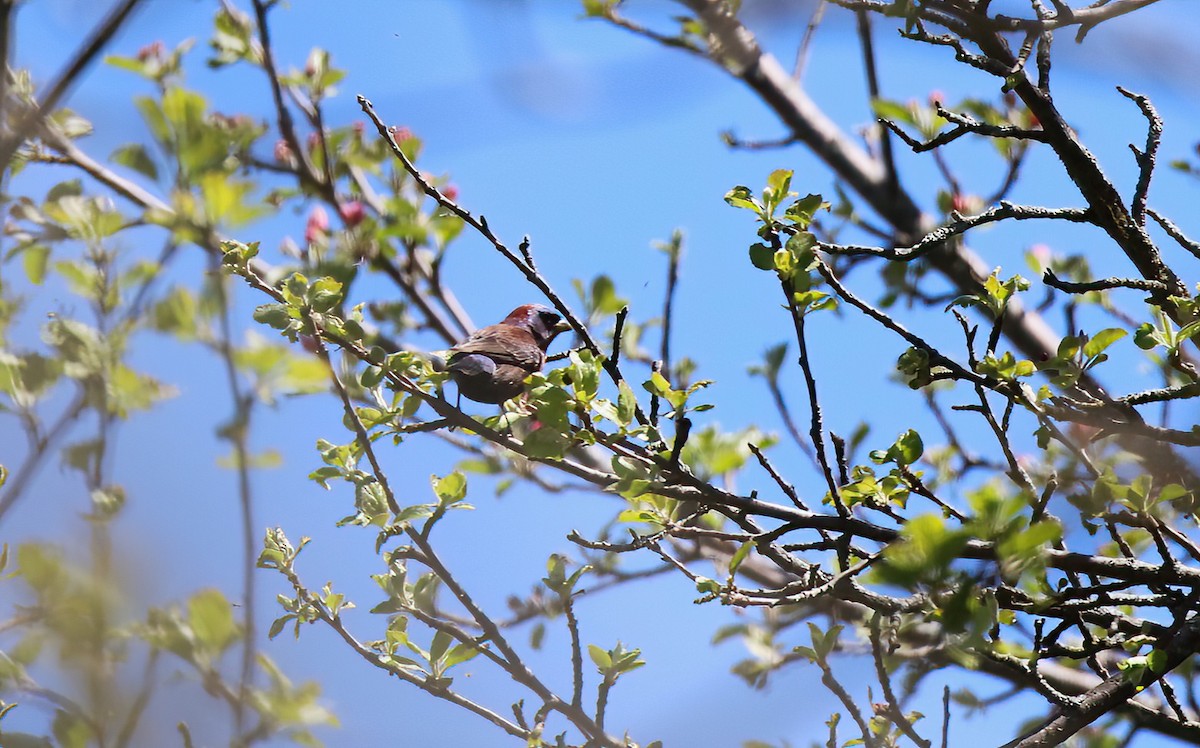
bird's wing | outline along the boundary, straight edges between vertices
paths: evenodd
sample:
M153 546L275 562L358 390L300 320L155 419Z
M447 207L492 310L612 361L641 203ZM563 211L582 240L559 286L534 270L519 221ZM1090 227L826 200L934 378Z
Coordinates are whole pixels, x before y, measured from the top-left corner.
M497 363L487 356L482 354L464 353L459 352L454 355L446 368L448 371L472 377L485 376L490 378L496 371Z
M482 354L499 364L508 364L515 365L532 372L540 369L544 362L545 355L537 345L529 331L513 326L494 325L479 329L465 341L453 349L456 354Z

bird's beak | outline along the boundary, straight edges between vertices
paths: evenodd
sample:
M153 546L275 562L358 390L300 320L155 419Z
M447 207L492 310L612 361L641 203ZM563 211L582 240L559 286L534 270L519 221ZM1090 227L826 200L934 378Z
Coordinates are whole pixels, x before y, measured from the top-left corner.
M565 320L559 320L551 329L552 335L556 336L559 334L569 332L572 330L571 325Z

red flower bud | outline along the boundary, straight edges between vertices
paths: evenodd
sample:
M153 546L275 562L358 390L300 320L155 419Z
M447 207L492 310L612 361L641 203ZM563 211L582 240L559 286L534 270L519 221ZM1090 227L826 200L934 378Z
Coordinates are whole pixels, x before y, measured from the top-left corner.
M448 184L440 190L447 199L451 201L456 201L460 192L455 184Z
M339 215L349 228L353 228L361 223L365 215L364 205L359 201L354 200L339 204Z

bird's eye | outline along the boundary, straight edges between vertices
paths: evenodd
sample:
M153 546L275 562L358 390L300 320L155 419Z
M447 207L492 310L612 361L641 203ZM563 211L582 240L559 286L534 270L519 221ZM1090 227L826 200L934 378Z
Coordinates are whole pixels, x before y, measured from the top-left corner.
M546 311L539 312L539 316L542 322L548 327L553 327L562 318L557 313Z

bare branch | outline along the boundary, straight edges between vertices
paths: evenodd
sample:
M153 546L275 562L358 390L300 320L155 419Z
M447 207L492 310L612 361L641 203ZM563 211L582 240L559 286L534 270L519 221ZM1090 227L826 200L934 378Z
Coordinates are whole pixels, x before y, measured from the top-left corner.
M1135 102L1147 120L1149 125L1146 143L1144 151L1130 145L1139 166L1140 174L1131 205L1132 218L1141 225L1145 225L1146 204L1150 182L1156 165L1157 154L1161 141L1163 122L1147 96L1134 93L1122 87L1117 87L1120 93Z
M944 243L950 239L976 227L1005 220L1062 220L1079 223L1091 222L1091 213L1089 209L1069 208L1052 208L1018 205L1003 200L999 205L974 216L965 217L955 213L951 214L950 222L927 233L916 242L906 247L877 247L820 243L820 248L830 254L847 255L866 255L882 257L891 260L908 261L943 248Z
M1152 218L1182 247L1198 259L1200 259L1200 243L1187 238L1179 227L1171 221L1154 210L1146 207L1146 214Z
M1125 288L1166 294L1167 290L1164 284L1154 281L1137 278L1109 278L1086 282L1072 282L1059 279L1048 267L1043 274L1043 282L1049 286L1073 294L1081 294L1118 288Z

